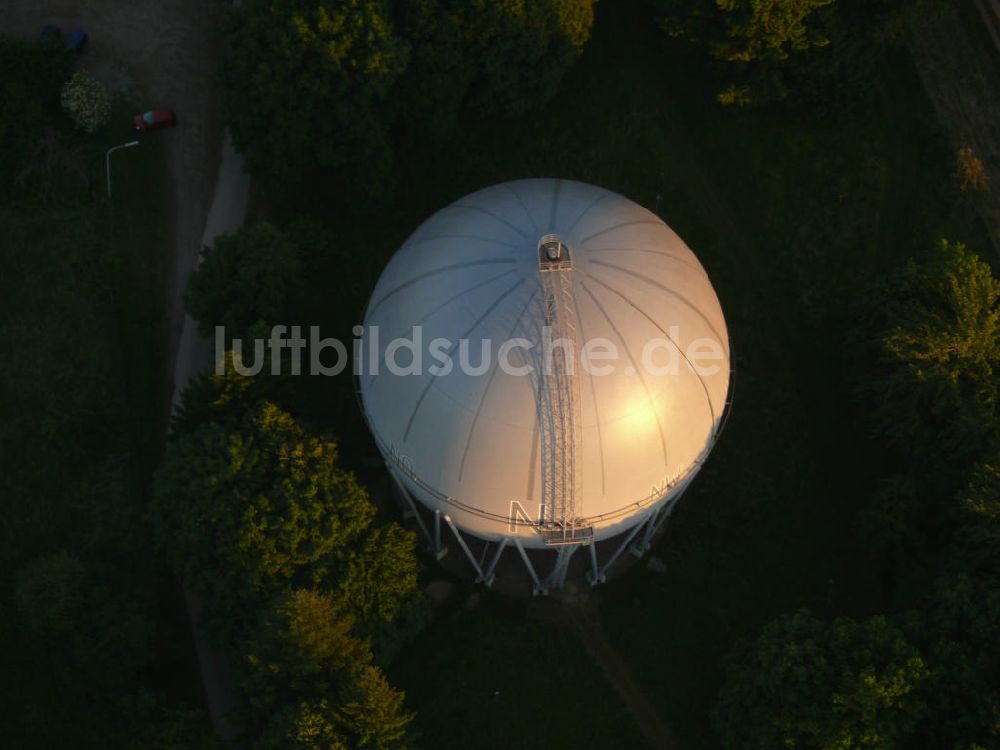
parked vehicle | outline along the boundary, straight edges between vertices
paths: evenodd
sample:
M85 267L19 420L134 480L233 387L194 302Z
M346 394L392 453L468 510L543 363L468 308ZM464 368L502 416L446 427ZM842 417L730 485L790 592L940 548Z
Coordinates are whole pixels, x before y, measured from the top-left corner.
M134 126L137 131L146 132L172 127L177 125L177 120L173 111L167 110L155 110L135 115L134 120Z
M81 28L77 27L70 32L66 38L67 46L76 53L82 53L87 45L88 39L88 34Z
M44 43L51 43L61 40L66 44L68 48L77 53L82 53L87 45L89 37L86 31L79 27L72 29L65 38L62 37L60 28L52 24L47 24L42 30L39 36L39 40Z

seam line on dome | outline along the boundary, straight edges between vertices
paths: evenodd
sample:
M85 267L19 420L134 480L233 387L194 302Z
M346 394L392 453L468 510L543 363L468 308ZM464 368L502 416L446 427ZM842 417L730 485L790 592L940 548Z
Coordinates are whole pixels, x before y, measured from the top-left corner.
M504 241L499 239L474 235L448 233L429 237L408 240L399 250L402 250L411 246L444 239L464 239L480 241L486 243L499 245L520 251L521 246L517 244Z
M692 264L679 256L649 248L619 247L603 247L601 248L591 248L587 251L592 254L604 252L610 253L623 252L634 252L650 254L678 262L686 267L696 271L708 280L709 276L702 266Z
M593 377L587 379L589 383L594 407L600 459L601 479L601 494L603 498L606 494L606 480L605 457L603 446L603 436L601 426L601 420L597 397L597 392L595 383ZM586 341L588 340L585 332L581 313L580 311L578 298L574 295L574 305L577 317L577 321L580 331L582 340Z
M540 231L534 219L520 195L511 187L509 183L501 183L515 198L521 207L529 221L530 221L535 232L539 233Z
M540 439L537 409L533 410L535 416L532 433L532 439L529 457L529 461L528 482L525 494L525 498L528 502L534 500L534 487L538 463L540 463L540 455L539 440ZM536 454L538 454L539 460L536 462Z
M655 417L661 442L665 466L669 467L665 438L659 414L654 407L654 403L647 384L630 350L626 341L610 317L601 303L587 285L585 281L581 280L580 285L587 293L608 322L609 325L619 339L642 385L651 409Z
M660 219L638 219L617 224L594 233L580 240L580 244L582 245L595 238L627 226L646 225L657 225L665 228L665 224Z
M491 277L463 290L426 313L416 322L410 327L422 326L427 319L462 297L474 291L490 284L498 280L515 272L515 269L511 269L499 274ZM369 385L378 377L378 373L367 373L367 381ZM406 332L397 332L392 336L387 338L386 341L391 341Z
M716 422L714 406L707 386L702 377L694 367L687 355L673 338L648 314L619 291L596 277L588 274L589 278L617 295L635 310L645 317L654 327L658 329L684 359L692 373L697 377L705 395L710 413L713 433L714 434Z
M458 474L458 481L461 482L464 471L464 467L477 424L485 401L496 374L499 370L499 355L494 361L491 368L491 372L480 398L465 444ZM525 313L538 294L537 288L525 303L510 330L506 339L510 340L521 323Z
M449 208L477 211L492 218L506 226L523 238L527 239L528 235L517 227L512 223L490 210L477 206L459 203L454 203Z
M467 331L460 337L459 341L454 342L448 350L449 357L458 346L461 339L467 338L479 325L507 296L524 283L524 279L519 279L516 283L501 294L483 313ZM430 379L426 385L416 403L408 421L407 426L403 435L403 442L405 443L411 430L417 414L421 405L432 386L433 386L437 376L431 375Z
M516 262L514 258L494 258L453 264L428 271L418 275L395 287L385 294L378 302L371 306L366 318L369 317L391 297L412 285L438 274L453 271L458 269L479 266L505 264L512 264Z
M595 259L591 259L590 263L596 265L603 266L624 273L649 284L675 297L681 301L698 315L714 334L719 342L723 342L727 360L730 355L728 345L728 338L722 337L704 314L687 298L673 290L643 275L629 269L609 263Z
M594 207L605 199L616 194L610 191L606 191L591 201L568 227L565 231L568 233L573 231L577 225Z

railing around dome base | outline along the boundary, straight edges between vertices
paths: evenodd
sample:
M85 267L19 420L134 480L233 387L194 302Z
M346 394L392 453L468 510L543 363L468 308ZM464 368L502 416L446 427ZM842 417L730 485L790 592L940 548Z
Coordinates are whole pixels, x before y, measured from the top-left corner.
M495 583L497 567L506 549L513 546L531 580L533 595L544 595L562 588L566 581L571 559L579 548L588 547L589 563L584 579L593 586L606 582L609 572L627 550L635 557L641 557L649 550L651 541L669 517L686 486L668 500L652 508L630 528L607 542L615 545L610 554L602 557L594 537L594 526L571 525L555 527L535 526L536 531L545 538L546 546L532 551L536 558L534 564L518 535L484 538L463 530L449 516L438 509L433 510L433 530L422 518L422 514L431 510L415 502L402 479L391 464L387 465L405 515L412 518L427 541L427 552L439 560L448 555L450 549L442 544L442 526L447 526L475 574L475 581L489 587ZM537 568L538 557L545 552L550 563L548 572ZM482 551L478 560L470 544ZM496 545L491 555L491 545Z

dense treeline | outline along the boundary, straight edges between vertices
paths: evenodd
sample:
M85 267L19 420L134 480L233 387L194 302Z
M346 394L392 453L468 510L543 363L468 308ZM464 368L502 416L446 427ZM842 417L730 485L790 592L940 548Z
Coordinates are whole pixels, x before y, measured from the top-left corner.
M718 101L728 105L762 104L784 100L830 113L850 108L855 101L871 94L870 87L884 47L898 38L908 15L918 7L949 0L651 0L666 35L685 41L717 62L721 81Z
M382 520L364 489L339 465L336 444L310 432L274 402L293 387L282 375L239 376L228 354L226 374L199 377L186 392L164 463L158 474L153 514L159 539L184 585L201 597L208 611L210 632L235 665L243 708L236 720L255 748L348 747L387 749L407 747L410 715L403 706L403 694L389 685L381 669L425 614L416 587L415 538L394 522ZM212 323L226 324L231 336L266 335L271 324L287 319L290 303L303 284L299 247L287 234L264 222L219 238L189 282L186 304L208 333Z
M593 0L360 0L346 3L329 0L248 0L230 14L220 88L229 127L251 170L269 190L291 187L318 171L333 169L351 188L344 193L384 197L391 188L393 155L398 138L443 137L458 126L462 112L505 115L519 113L550 98L560 78L586 43L593 18Z
M931 258L912 263L868 297L867 311L853 337L852 360L857 386L874 435L885 446L888 475L872 499L863 523L868 540L896 572L896 613L859 620L841 618L828 623L803 612L784 616L766 626L755 642L742 644L731 657L715 715L718 733L726 748L894 748L940 747L955 750L998 747L1000 736L1000 487L998 480L997 402L1000 356L1000 283L988 264L959 243L942 242Z

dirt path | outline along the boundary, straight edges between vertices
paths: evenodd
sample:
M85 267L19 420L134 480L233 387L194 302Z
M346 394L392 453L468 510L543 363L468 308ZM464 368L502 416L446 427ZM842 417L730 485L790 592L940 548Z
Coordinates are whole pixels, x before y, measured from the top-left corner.
M946 7L931 15L919 17L915 22L910 37L911 49L927 93L949 134L955 154L960 147L969 146L983 162L989 175L991 188L987 193L969 196L984 221L996 248L1000 252L1000 124L1000 0L976 0L977 8Z
M533 601L529 610L534 617L560 627L564 627L576 632L588 653L620 697L651 748L658 750L678 750L678 746L669 728L662 720L659 713L634 677L631 671L606 636L600 616L600 600L594 591L559 598L544 598Z

